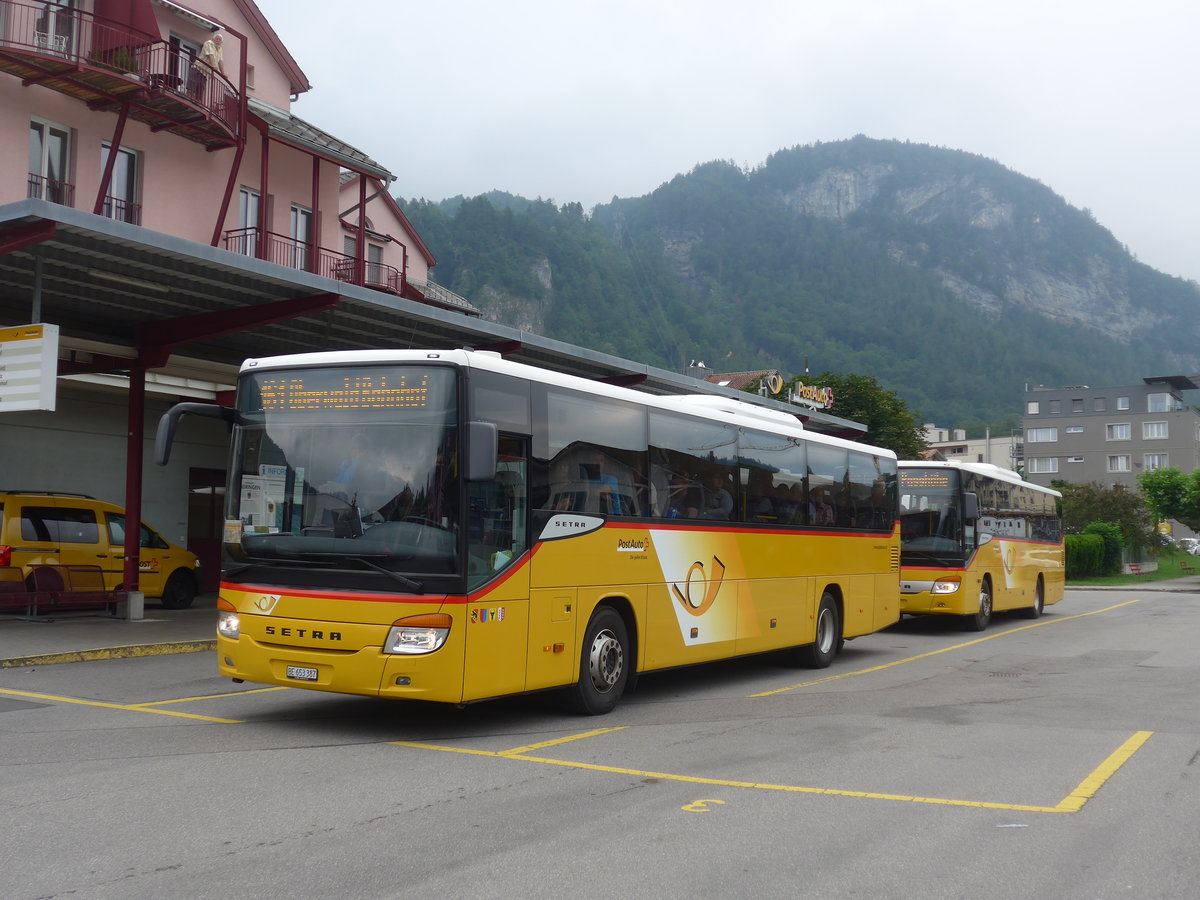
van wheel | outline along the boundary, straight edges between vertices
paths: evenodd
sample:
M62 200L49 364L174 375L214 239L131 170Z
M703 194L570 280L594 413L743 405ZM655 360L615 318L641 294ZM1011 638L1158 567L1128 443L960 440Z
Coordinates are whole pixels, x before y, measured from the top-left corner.
M190 607L196 595L195 583L189 574L182 571L177 571L170 576L165 584L161 599L164 608L171 609L185 609Z
M830 592L826 591L822 596L817 613L815 640L811 644L797 648L792 652L795 664L808 668L824 668L829 666L844 643L842 638L840 618L835 598Z
M629 650L629 641L624 619L613 608L605 606L596 610L588 625L582 648L577 683L568 690L568 704L575 712L587 715L603 715L614 709L624 693L632 663Z

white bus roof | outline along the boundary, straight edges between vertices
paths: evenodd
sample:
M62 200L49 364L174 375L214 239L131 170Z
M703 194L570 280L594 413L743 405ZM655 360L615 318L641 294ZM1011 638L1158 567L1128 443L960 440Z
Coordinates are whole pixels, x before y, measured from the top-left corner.
M242 364L239 374L276 369L325 366L425 362L439 362L530 379L537 382L627 401L648 407L694 415L751 428L758 427L828 445L869 450L879 456L896 458L891 450L806 430L799 419L785 412L718 395L655 395L505 359L493 352L456 349L452 350L363 350L329 351L247 359Z
M897 464L901 468L947 468L968 471L997 480L1019 485L1050 494L1057 497L1061 497L1061 493L1053 489L1024 480L1019 473L993 464L961 461L938 461L902 460Z

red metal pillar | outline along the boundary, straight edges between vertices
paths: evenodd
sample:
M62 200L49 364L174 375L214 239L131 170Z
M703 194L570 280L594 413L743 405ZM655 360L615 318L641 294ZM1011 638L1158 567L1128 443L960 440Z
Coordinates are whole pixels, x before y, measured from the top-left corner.
M357 275L356 284L365 285L366 235L366 175L359 172L359 220L357 234L355 267Z
M320 274L320 261L318 257L320 244L319 238L320 232L320 204L319 200L320 182L320 170L321 160L319 156L314 155L312 159L312 197L311 201L312 217L307 270L315 274Z
M260 172L260 191L258 215L256 226L258 231L257 250L256 256L261 259L268 259L268 208L269 194L268 190L269 182L269 151L270 139L267 129L265 128L260 131L261 145Z
M121 106L99 187L93 211L93 215L102 215L104 206L104 202L108 194L116 158L120 149L124 129L129 111L129 104L124 102Z
M126 590L139 590L141 505L142 501L142 473L144 453L144 432L146 368L134 365L129 375L127 453L125 511L125 531L123 584Z

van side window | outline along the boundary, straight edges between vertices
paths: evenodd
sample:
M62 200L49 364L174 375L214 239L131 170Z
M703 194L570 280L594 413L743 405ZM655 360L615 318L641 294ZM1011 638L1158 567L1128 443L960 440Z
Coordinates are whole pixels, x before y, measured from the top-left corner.
M94 511L90 509L45 507L25 507L22 512L21 528L23 540L71 543L99 543L99 531Z
M125 518L124 514L107 513L106 518L110 543L115 546L122 546L125 540ZM139 546L157 549L165 549L169 547L168 543L143 523L140 529L140 541Z

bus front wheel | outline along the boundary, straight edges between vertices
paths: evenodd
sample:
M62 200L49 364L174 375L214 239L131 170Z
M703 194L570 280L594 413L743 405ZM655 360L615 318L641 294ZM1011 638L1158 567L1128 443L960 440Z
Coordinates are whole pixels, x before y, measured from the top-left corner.
M979 603L978 612L963 617L963 622L965 630L980 632L986 629L991 620L993 608L993 602L991 584L988 579L984 578L981 583L979 597Z
M795 663L807 668L824 668L830 665L842 645L841 625L836 600L830 591L825 591L822 596L817 613L815 639L813 643L797 648L793 652Z
M630 658L628 634L624 619L611 607L605 606L596 610L588 625L582 648L578 681L569 691L569 702L574 711L587 715L603 715L614 709L623 695L629 676Z

